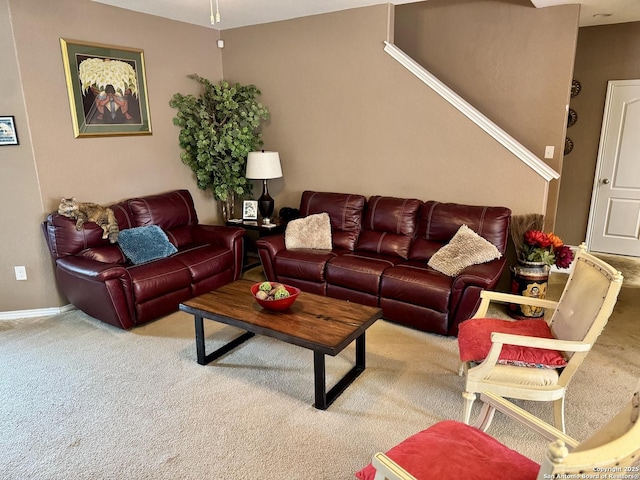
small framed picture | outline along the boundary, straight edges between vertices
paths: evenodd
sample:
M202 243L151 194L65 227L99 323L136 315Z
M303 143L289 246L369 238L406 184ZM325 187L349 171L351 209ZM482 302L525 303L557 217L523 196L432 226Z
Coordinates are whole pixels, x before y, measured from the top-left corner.
M18 145L19 143L16 129L14 116L0 116L0 146L11 145Z
M255 200L245 200L243 203L243 220L257 220L258 216L258 202Z

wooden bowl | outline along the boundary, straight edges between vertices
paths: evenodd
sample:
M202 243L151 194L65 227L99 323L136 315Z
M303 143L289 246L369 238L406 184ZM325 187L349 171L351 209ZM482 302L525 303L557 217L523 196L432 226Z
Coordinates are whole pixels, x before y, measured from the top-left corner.
M258 304L264 308L271 311L284 311L292 306L300 292L299 288L276 282L269 282L273 285L283 285L290 295L291 296L276 300L267 300L256 297L257 292L259 291L259 287L263 282L252 284L251 288L251 292Z

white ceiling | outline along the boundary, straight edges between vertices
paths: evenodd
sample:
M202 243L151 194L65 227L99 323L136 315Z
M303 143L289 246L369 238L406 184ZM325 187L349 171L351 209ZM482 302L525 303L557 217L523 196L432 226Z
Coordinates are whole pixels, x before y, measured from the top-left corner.
M283 20L390 2L380 0L218 0L221 22L212 27L221 30ZM210 0L91 0L96 2L193 24L210 27ZM640 0L531 0L532 4L539 8L568 4L581 4L580 26L587 26L640 21ZM399 4L413 3L421 0L393 0L389 3ZM216 0L212 0L215 12ZM600 16L604 14L611 16Z
M640 0L531 0L532 4L539 8L569 4L580 4L580 27L589 26L622 23L640 21Z

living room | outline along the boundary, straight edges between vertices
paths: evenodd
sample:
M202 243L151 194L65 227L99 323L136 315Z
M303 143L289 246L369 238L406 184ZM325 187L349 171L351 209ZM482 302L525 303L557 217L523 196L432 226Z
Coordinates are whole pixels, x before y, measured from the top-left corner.
M74 196L83 201L108 204L136 195L147 195L180 188L190 189L202 222L220 222L219 208L208 193L197 191L192 172L182 163L169 100L174 93L197 93L197 85L186 76L194 72L213 80L225 79L258 85L272 116L264 129L265 148L280 151L285 176L269 183L277 207L296 206L304 189L404 196L422 199L508 206L515 213L543 212L565 241L577 245L584 237L592 183L595 155L577 156L582 145L575 137L576 150L563 160L567 102L576 59L580 58L577 5L536 10L527 1L481 2L431 0L419 8L428 10L428 24L418 45L411 22L422 15L416 6L395 8L395 22L390 23L390 9L383 5L230 30L220 31L124 10L85 0L0 0L0 37L7 48L1 49L4 114L15 115L20 145L0 149L3 166L1 212L4 220L0 304L2 313L58 310L67 304L56 288L52 264L39 224L58 205L61 196ZM59 38L72 39L144 49L153 134L148 136L73 138ZM576 186L564 196L560 181L548 184L439 97L419 83L383 52L383 44L392 31L397 44L430 62L429 67L541 158L547 145L555 146L555 156L548 163ZM15 281L13 265L26 265L28 281ZM626 25L625 34L637 39L640 30L636 25ZM625 74L639 76L638 62ZM575 158L585 163L566 171ZM226 40L224 50L215 45L219 38ZM592 107L601 117L602 102ZM599 131L589 133L592 144ZM579 101L593 94L585 90ZM613 27L602 27L612 36Z

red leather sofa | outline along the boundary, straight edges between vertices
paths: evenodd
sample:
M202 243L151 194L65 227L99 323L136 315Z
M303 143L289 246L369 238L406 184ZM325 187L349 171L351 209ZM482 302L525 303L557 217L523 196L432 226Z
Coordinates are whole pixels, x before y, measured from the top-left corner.
M301 195L300 216L326 212L330 215L333 250L285 249L285 234L263 237L256 244L267 279L297 286L304 291L381 307L385 319L426 331L444 335L456 335L459 323L471 317L478 308L481 290L495 288L505 267L505 257L511 213L508 208L466 205L390 197L373 196L368 199L361 195L306 191ZM486 263L469 266L454 278L445 275L426 265L432 255L450 241L463 223L496 246L502 257Z
M95 318L120 328L127 329L153 320L177 310L179 303L238 279L242 273L243 241L244 230L240 228L199 224L191 193L186 190L178 190L158 195L128 199L112 206L121 232L125 229L158 224L178 251L167 257L135 265L128 261L118 245L102 239L102 230L96 223L86 223L81 231L76 230L74 220L56 213L50 214L42 225L47 244L54 259L58 286L71 304Z

